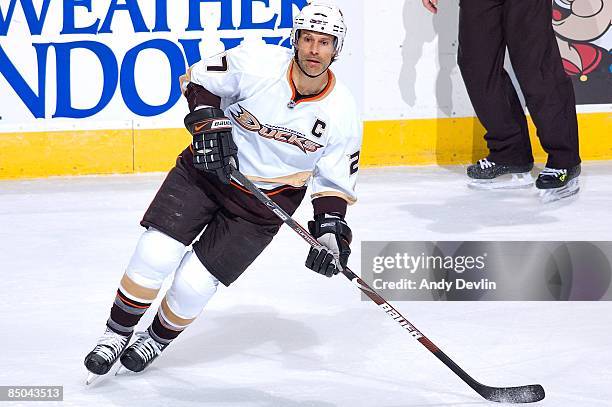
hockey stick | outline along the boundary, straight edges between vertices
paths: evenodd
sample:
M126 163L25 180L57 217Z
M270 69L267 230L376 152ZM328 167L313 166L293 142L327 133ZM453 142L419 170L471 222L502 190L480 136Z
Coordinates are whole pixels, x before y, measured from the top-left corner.
M474 390L484 398L490 401L510 403L528 403L540 401L545 397L545 392L542 386L538 384L513 387L493 387L487 386L475 380L434 344L382 297L347 267L341 272L367 296L405 329L426 348ZM323 247L312 235L258 188L239 171L233 168L232 177L250 191L259 200L280 218L286 224L297 233L308 243L313 247L319 249Z

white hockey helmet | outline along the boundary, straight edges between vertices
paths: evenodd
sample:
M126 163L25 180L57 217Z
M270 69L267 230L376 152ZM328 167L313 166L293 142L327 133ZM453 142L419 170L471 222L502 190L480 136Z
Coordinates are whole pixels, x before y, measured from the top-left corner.
M347 29L344 21L342 12L337 6L329 4L314 2L309 2L294 19L292 33L291 32L292 43L295 49L298 40L299 30L307 30L331 35L336 38L335 45L336 56L340 55Z

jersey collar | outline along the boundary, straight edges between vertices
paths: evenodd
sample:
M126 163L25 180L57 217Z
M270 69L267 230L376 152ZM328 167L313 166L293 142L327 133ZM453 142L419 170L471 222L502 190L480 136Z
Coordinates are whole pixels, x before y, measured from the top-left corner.
M288 83L292 93L291 99L295 106L303 102L315 102L323 99L329 95L333 89L335 85L335 76L331 70L332 69L327 68L328 81L326 86L321 92L316 95L309 97L305 97L301 98L297 101L295 101L296 96L298 93L292 80L292 75L294 67L293 58L289 64L286 77Z

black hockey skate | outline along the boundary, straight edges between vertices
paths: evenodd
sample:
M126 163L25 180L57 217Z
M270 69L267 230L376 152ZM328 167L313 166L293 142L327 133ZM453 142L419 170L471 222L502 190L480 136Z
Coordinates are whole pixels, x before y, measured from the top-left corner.
M150 335L148 331L143 332L137 332L138 339L126 349L120 359L121 364L127 369L133 372L141 372L155 360L167 346L167 344L162 344L154 340Z
M91 384L98 376L108 373L114 364L119 358L128 345L131 335L125 336L118 334L107 327L103 335L98 341L95 347L86 357L84 361L85 366L90 372L86 382L87 385Z
M540 191L540 195L544 203L545 202L550 202L576 195L580 189L579 181L578 177L581 172L581 166L578 165L568 169L557 169L545 167L539 175L536 181L536 186Z
M533 163L522 165L512 165L498 164L485 158L480 160L475 164L471 165L467 168L467 174L471 179L468 186L479 189L497 189L523 188L533 186L533 179L530 173L533 167Z

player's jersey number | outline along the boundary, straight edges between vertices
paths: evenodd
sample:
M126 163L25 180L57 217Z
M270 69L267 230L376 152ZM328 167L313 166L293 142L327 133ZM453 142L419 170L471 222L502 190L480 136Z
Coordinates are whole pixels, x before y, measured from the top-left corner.
M359 163L360 151L357 151L357 152L351 155L350 156L349 162L350 168L350 175L354 174L358 171L359 167Z
M206 71L209 72L227 72L228 70L228 66L227 57L228 56L224 55L220 58L220 63L215 65L206 65Z

